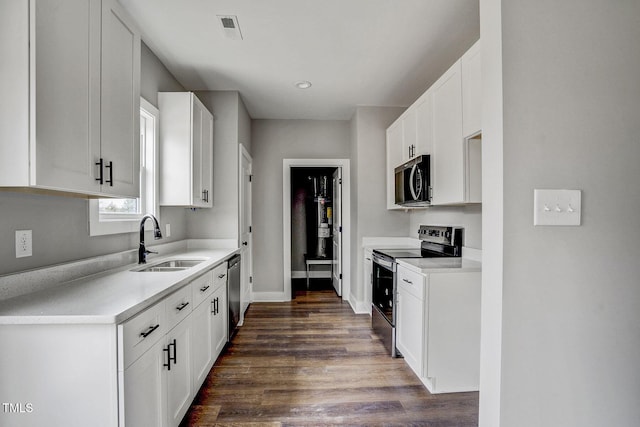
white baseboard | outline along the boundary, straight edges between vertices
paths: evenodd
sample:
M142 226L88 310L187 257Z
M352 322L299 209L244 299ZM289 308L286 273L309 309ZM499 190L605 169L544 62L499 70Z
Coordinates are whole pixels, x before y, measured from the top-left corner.
M360 301L356 300L354 296L350 294L350 299L349 297L348 301L351 307L355 314L367 314L371 315L371 308L370 304L366 304L364 301Z
M324 270L326 271L318 270L314 270L309 272L309 278L332 278L331 273L332 274L331 270ZM293 279L297 279L306 278L306 271L292 271L291 278Z
M289 301L287 300L284 292L252 292L252 302L280 302Z

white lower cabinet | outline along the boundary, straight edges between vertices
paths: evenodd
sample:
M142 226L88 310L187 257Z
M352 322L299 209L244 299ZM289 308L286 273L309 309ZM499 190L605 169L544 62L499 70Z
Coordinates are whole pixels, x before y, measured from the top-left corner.
M149 425L165 427L178 426L227 341L226 328L226 281L214 280L214 271L209 271L148 309L118 327L123 349L122 357L124 370L120 375L121 392L124 397L120 403L120 424L126 426L144 426Z
M480 306L481 272L444 272L420 274L399 264L398 277L397 346L408 364L431 393L477 391L479 387L480 345Z
M422 275L410 271L405 268L398 267L397 288L397 348L403 356L407 364L417 373L422 372L423 354L423 343L424 329L418 325L424 325L424 290L426 278Z
M166 388L163 384L163 373L165 368L166 356L163 350L166 346L165 340L161 340L124 371L123 379L125 393L124 410L124 426L165 426L165 417Z
M194 391L192 385L192 373L191 352L192 348L191 325L191 316L188 317L182 321L171 331L167 335L166 341L167 345L163 350L166 354L167 363L165 373L165 387L167 395L167 425L172 426L178 426L189 407L194 395Z
M227 303L227 291L226 286L222 286L213 294L211 303L212 311L211 323L212 333L212 348L213 358L216 359L221 352L227 341L228 310Z

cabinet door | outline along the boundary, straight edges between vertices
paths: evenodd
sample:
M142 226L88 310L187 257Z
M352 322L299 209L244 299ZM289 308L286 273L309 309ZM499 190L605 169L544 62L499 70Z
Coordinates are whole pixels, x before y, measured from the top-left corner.
M139 197L140 144L139 121L140 111L139 107L140 89L140 34L131 20L116 0L103 0L102 19L102 51L101 110L101 153L95 161L102 157L107 167L103 169L105 181L101 192L124 197Z
M403 162L402 153L402 122L395 122L392 126L387 129L387 138L386 147L387 151L386 155L387 187L387 209L400 209L401 207L395 204L395 167L399 166Z
M464 167L462 129L462 103L461 84L460 61L458 61L434 84L433 91L433 185L433 195L432 204L454 204L464 202Z
M397 272L398 291L396 335L397 333L397 346L408 364L418 376L422 375L424 325L425 313L424 296L425 283L426 279L423 275L410 271L400 265Z
M196 393L206 378L213 363L212 350L213 352L212 319L212 314L211 306L206 299L192 312L192 324L193 346L192 352L193 382L194 393Z
M402 160L403 162L408 160L416 155L417 127L417 111L412 105L406 112L402 120Z
M418 376L422 375L422 342L424 314L423 301L408 293L398 290L397 313L397 322L396 326L397 340L397 347L403 356L406 362Z
M192 125L191 134L192 154L192 172L191 193L192 205L201 207L204 203L204 198L202 178L203 142L202 127L203 129L203 112L204 108L198 99L192 93Z
M166 380L165 387L167 395L167 421L169 426L178 426L180 422L190 405L192 398L192 367L191 362L192 358L191 353L192 344L191 329L191 317L188 317L181 322L171 331L167 335L167 343L170 360L170 368L166 368L165 375Z
M433 134L433 98L431 90L430 90L421 97L416 106L417 121L416 128L416 155L427 154L432 154Z
M134 363L124 371L124 426L165 426L165 414L166 390L163 386L164 365L167 359L167 355L163 350L166 346L165 340L161 340L152 347Z
M221 286L212 296L211 300L212 322L212 355L214 359L218 357L227 341L228 309L227 305L226 286Z
M213 115L203 106L201 126L201 171L200 176L202 192L204 197L202 199L202 206L212 207L212 187L213 165Z
M481 64L481 49L480 40L465 53L461 59L462 90L463 112L463 136L468 137L478 133L482 128L482 109Z
M31 143L35 150L35 171L32 164L32 184L42 187L79 192L99 192L101 187L93 178L94 165L93 158L99 156L99 112L95 104L99 97L99 45L95 46L94 41L99 40L100 22L100 1L72 0L68 1L33 1L35 22L32 29L31 52L31 66L35 68L35 81L31 81L32 99L31 112L35 130Z

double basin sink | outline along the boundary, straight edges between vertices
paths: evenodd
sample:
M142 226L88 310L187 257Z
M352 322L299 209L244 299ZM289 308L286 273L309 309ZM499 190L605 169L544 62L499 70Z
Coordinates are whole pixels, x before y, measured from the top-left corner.
M185 270L195 266L205 261L205 259L171 259L155 264L151 264L147 266L137 268L132 270L136 272L172 272Z

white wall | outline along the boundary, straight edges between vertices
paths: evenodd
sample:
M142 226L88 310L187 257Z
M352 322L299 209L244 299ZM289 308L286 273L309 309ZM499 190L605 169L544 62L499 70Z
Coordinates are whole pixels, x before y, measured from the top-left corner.
M253 236L254 248L253 269L254 273L253 292L284 292L282 207L283 195L283 159L350 158L349 135L349 121L277 120L253 120L251 133L254 179L252 189L253 215Z
M0 275L132 249L136 248L139 242L137 233L90 237L88 231L88 200L52 195L39 195L20 193L0 192ZM177 91L183 89L152 52L143 44L141 54L141 95L157 107L157 91ZM186 225L183 210L178 208L161 208L160 219L163 230L166 223L171 223L172 237L162 239L163 243L186 238ZM33 256L24 258L15 258L15 230L28 229L33 231Z
M501 400L501 426L637 426L640 419L640 191L640 48L640 3L636 0L590 0L542 1L512 0L502 2L504 118L504 271ZM582 225L578 227L533 227L533 191L536 187L582 189Z

